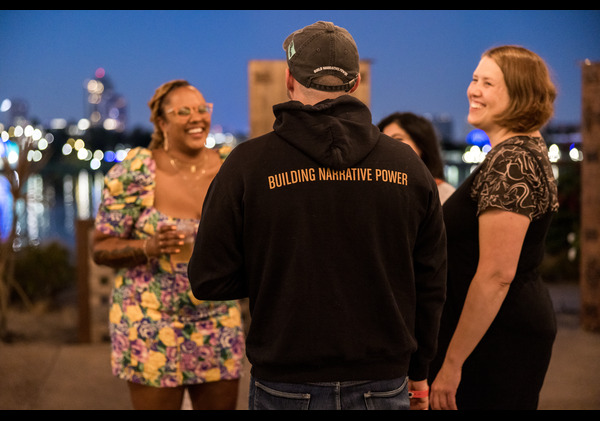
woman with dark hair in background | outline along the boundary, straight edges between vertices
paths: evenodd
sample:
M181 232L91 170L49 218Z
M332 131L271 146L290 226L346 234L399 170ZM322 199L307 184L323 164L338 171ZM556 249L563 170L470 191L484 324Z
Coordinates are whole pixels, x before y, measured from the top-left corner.
M439 143L433 125L425 118L409 112L401 113L397 112L386 117L379 122L378 126L381 132L395 139L397 139L410 145L413 149L421 158L432 174L438 186L440 199L443 204L446 200L454 191L454 187L445 180L444 169Z

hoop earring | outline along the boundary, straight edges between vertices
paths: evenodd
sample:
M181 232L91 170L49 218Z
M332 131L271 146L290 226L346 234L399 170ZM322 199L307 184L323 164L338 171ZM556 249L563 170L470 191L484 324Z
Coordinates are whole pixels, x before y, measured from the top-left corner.
M169 145L168 138L166 132L163 132L163 147L166 153L167 151L168 153Z

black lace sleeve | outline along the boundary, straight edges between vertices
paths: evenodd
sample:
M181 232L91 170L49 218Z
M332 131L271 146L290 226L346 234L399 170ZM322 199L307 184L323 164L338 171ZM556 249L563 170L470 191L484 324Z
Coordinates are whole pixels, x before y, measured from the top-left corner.
M531 220L536 219L549 210L553 211L557 209L556 184L549 163L544 166L544 162L535 153L544 151L533 151L524 147L517 142L508 142L491 151L486 158L479 173L476 177L472 186L471 197L478 202L478 215L488 209L493 208L513 212L527 216Z

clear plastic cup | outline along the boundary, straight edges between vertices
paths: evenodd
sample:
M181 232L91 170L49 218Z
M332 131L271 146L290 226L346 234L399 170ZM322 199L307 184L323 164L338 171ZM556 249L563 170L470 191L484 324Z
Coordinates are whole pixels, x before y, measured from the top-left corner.
M183 244L180 248L180 252L171 254L171 260L175 265L183 263L187 264L191 257L194 245L195 239L195 233L197 224L192 221L182 220L177 222L177 233L185 235L183 239Z

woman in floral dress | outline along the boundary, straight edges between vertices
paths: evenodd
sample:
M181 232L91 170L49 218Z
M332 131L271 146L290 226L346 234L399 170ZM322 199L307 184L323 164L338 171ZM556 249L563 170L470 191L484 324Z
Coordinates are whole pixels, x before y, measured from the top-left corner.
M149 104L155 129L149 148L135 148L106 174L102 201L96 219L93 256L96 263L118 268L111 300L109 317L112 348L111 361L113 374L127 381L133 405L136 409L180 409L186 387L194 409L235 409L244 348L244 341L240 307L237 301L208 302L195 300L191 292L187 275L187 257L183 254L184 232L177 228L177 223L188 222L196 226L200 218L204 196L222 161L218 153L204 147L211 120L212 104L207 104L201 93L186 81L174 80L159 87Z

